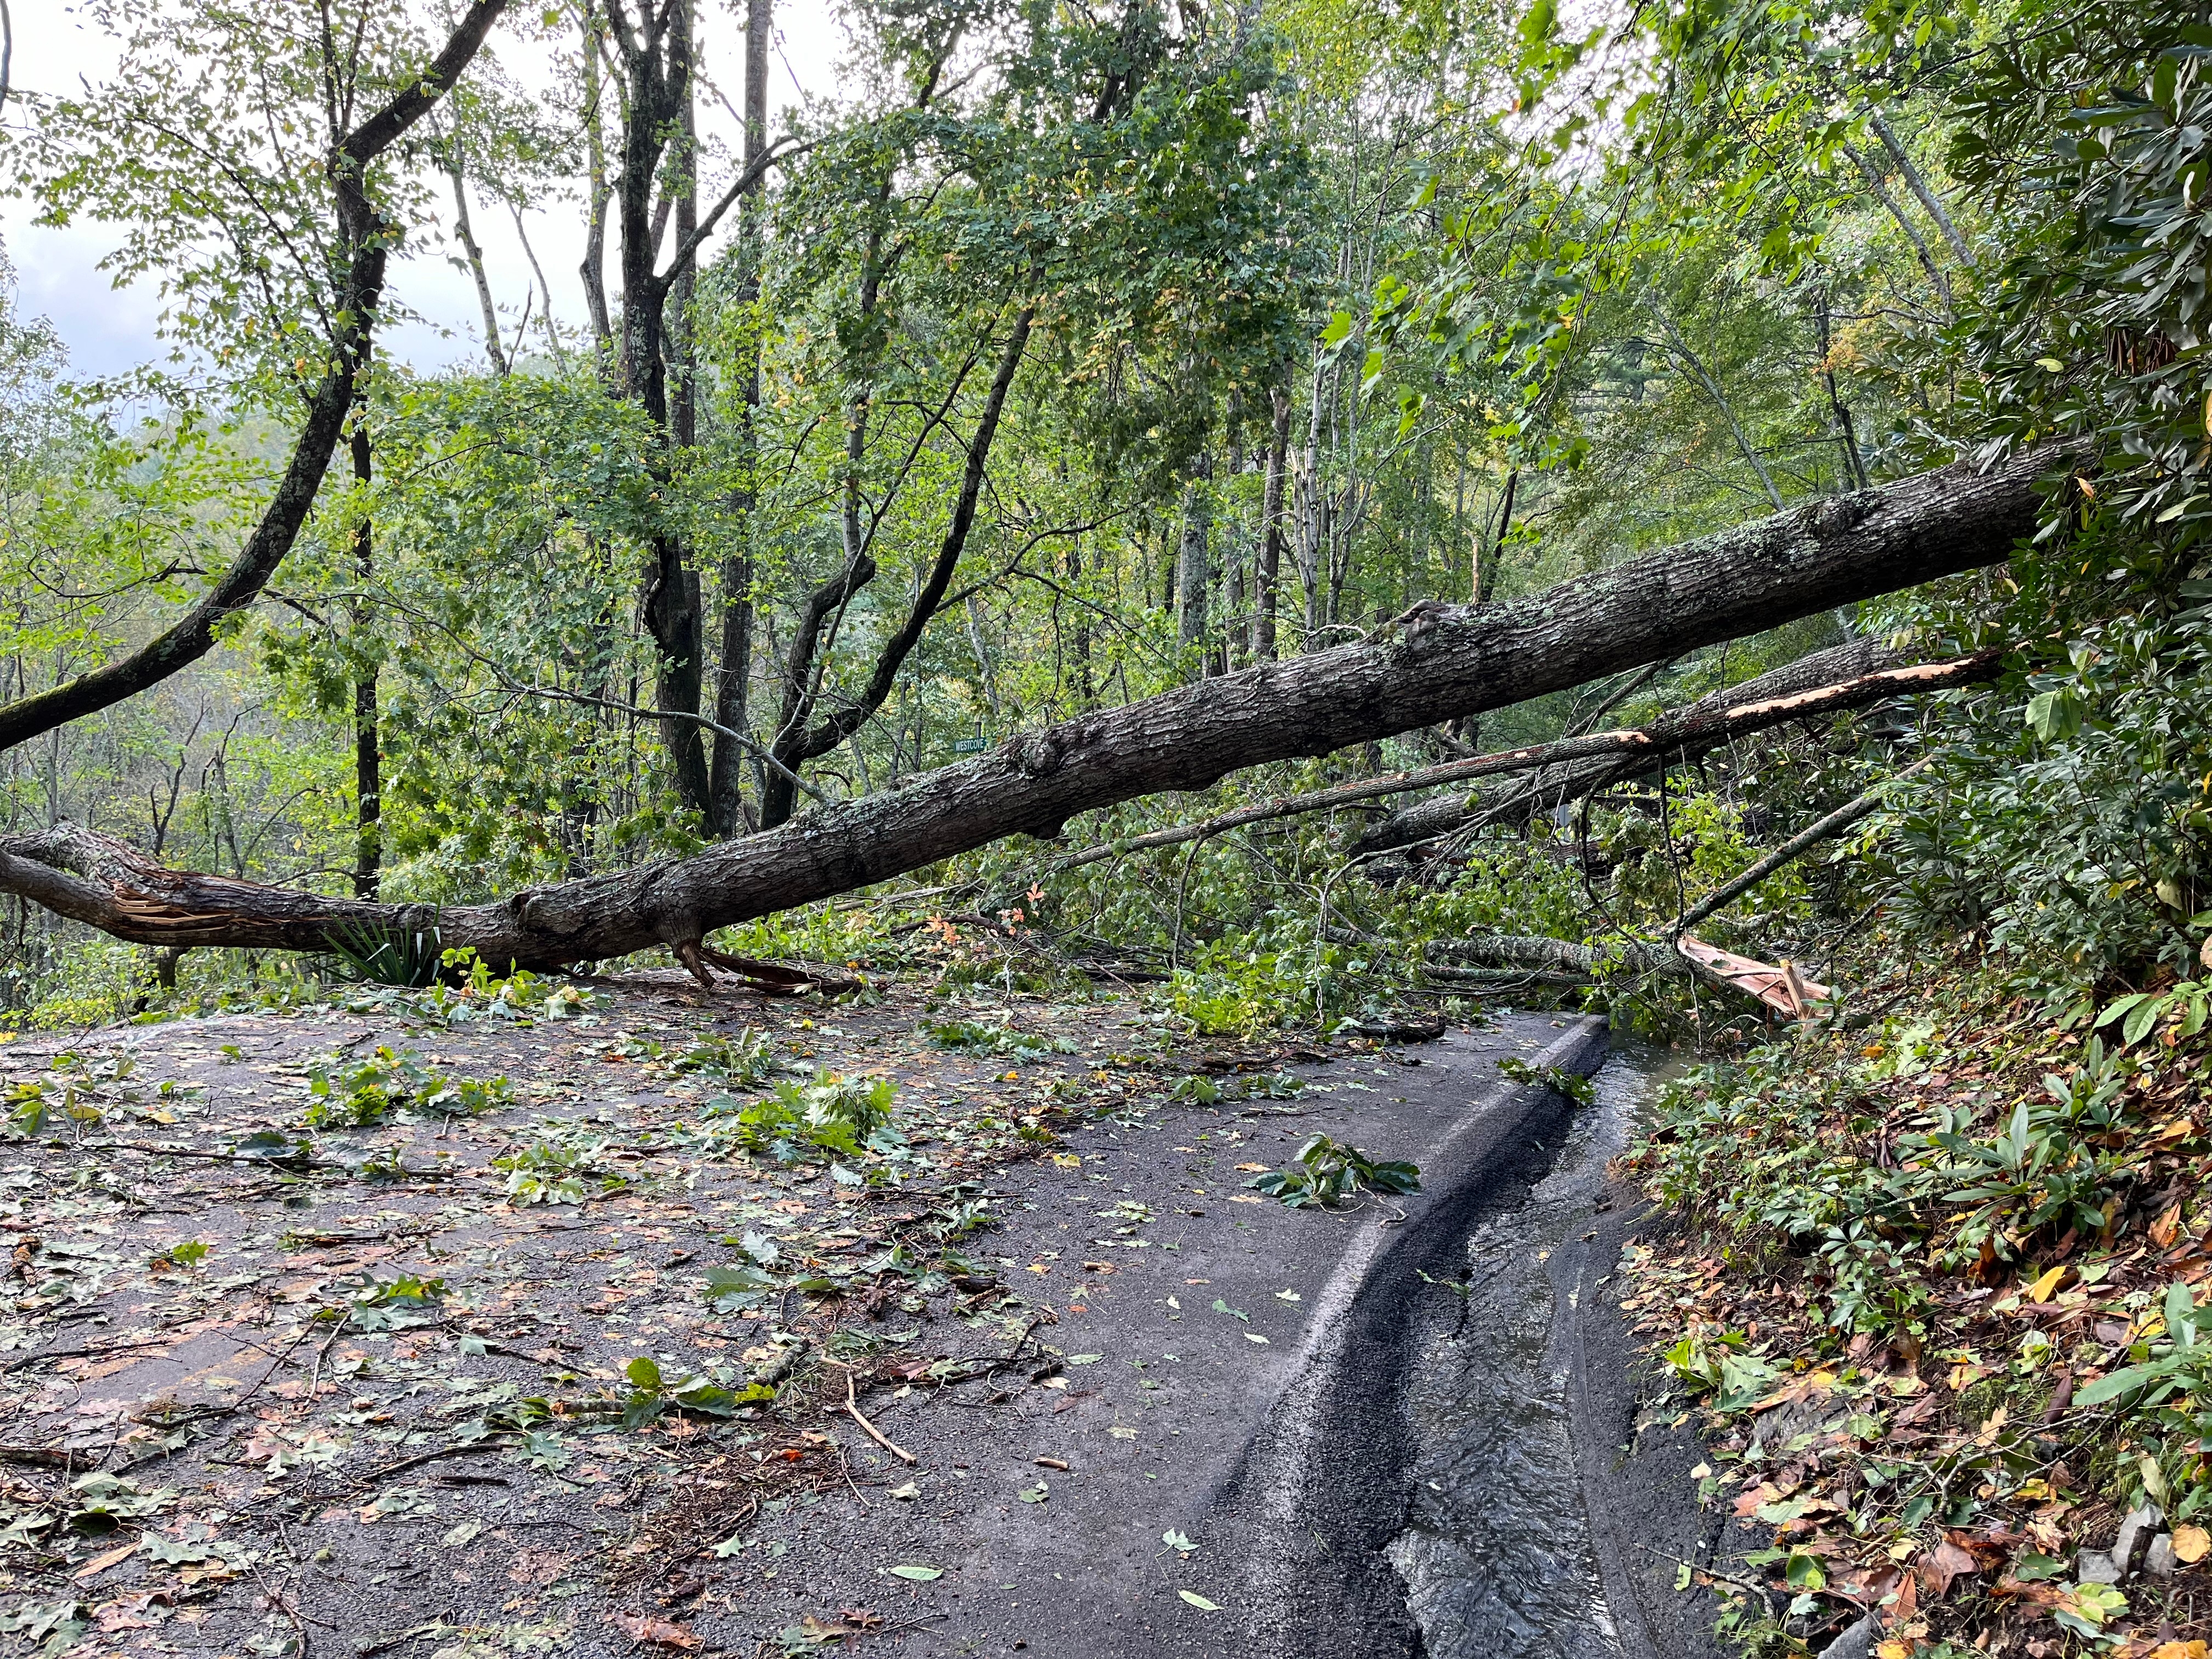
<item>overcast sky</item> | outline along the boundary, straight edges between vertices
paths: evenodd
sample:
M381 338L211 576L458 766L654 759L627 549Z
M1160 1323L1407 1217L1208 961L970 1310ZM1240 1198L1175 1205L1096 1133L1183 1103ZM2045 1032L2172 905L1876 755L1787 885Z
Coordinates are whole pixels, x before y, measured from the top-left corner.
M16 269L21 311L50 319L68 347L76 375L109 375L167 356L169 348L158 336L159 297L149 283L118 289L99 266L117 240L109 228L88 221L54 230L33 225L28 204L0 199L0 235ZM482 318L470 276L444 258L447 247L418 240L410 257L394 264L389 292L426 320L380 332L380 348L427 370L481 355ZM12 83L18 88L58 94L102 78L117 63L117 44L84 18L81 7L55 0L15 0ZM769 86L772 112L834 93L843 36L818 1L791 0L776 7L779 50ZM525 214L530 240L554 290L556 321L574 338L580 333L584 313L578 270L584 245L581 206L575 201L555 201ZM472 200L472 226L511 332L532 280L520 240L505 208ZM742 10L709 2L702 8L702 35L709 70L734 102L741 85ZM508 73L526 86L547 83L546 62L533 44L495 32L492 46ZM729 138L738 125L710 100L700 112L704 130ZM532 302L530 349L543 349L542 299ZM439 212L450 230L450 195L443 194ZM24 106L11 100L5 118L21 120ZM716 174L708 174L702 194L714 188ZM615 252L610 238L610 287Z

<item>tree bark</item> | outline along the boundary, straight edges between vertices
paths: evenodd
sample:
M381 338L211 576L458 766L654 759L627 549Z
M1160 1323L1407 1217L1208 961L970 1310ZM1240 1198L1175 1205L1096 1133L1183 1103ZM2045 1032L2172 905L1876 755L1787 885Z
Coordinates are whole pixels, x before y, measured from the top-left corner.
M1869 111L1870 125L1912 191L1935 222L1963 265L1972 269L1976 263L1973 254L1939 198L1935 194L1893 128L1878 108Z
M739 352L739 463L743 475L733 502L732 547L721 571L721 637L716 681L715 718L726 730L747 730L754 629L753 571L750 547L754 512L757 503L758 414L762 396L761 349L757 332L747 327ZM766 147L768 55L771 49L773 0L748 0L744 97L744 159L749 169L757 165ZM742 788L744 754L735 742L718 737L709 771L710 830L718 836L731 837L748 827ZM739 206L738 258L742 271L741 299L749 305L759 301L763 273L762 180L757 178Z
M471 276L485 330L485 349L495 374L502 378L510 372L482 248L474 237L466 189L465 163L460 138L457 131L451 142L447 164L455 204L455 232Z
M355 690L355 750L356 781L356 854L353 881L355 897L373 900L380 896L381 859L380 726L377 666L371 657L356 667ZM367 399L358 399L350 445L355 483L365 493L373 480L373 452L367 422ZM352 549L357 574L365 590L374 575L374 524L365 509L356 526ZM366 606L357 607L354 624L357 629L366 629Z
M508 0L475 0L432 63L409 88L337 142L327 163L334 187L339 240L346 261L332 313L337 320L328 362L307 402L306 420L267 509L239 555L210 590L176 623L128 656L54 688L0 708L0 751L9 749L155 686L214 648L221 625L253 604L290 550L321 488L354 403L356 382L371 343L393 230L368 196L366 169L429 112L474 58Z
M1252 653L1258 661L1273 661L1277 656L1277 613L1281 560L1285 541L1284 532L1285 490L1291 407L1288 386L1277 386L1272 392L1273 421L1262 501L1262 537L1255 579L1255 609Z
M1207 456L1200 456L1184 490L1182 520L1177 556L1178 641L1186 652L1202 647L1207 636L1212 521L1211 467Z
M1849 145L1844 145L1844 152L1859 167L1866 179L1870 195L1887 210L1914 250L1915 256L1948 310L1954 308L1955 303L1952 289L1926 241L1884 182L1882 173L1868 156Z
M661 945L688 950L713 929L866 886L1019 833L1054 839L1073 815L1159 791L1208 787L1231 769L1297 756L1316 756L1565 688L1875 595L2003 560L2039 522L2038 479L2075 453L2047 447L1978 473L1957 466L1846 498L1825 500L1500 605L1431 610L1364 642L1267 665L1030 732L895 790L819 809L787 825L676 860L525 890L497 902L446 908L372 904L161 869L122 844L71 826L0 841L0 888L126 939L316 951L348 939L434 928L445 946L471 945L496 967L563 968Z
M1357 779L1319 791L1243 806L1201 820L1088 848L1053 865L1054 874L1133 852L1205 839L1242 827L1472 779L1531 771L1565 763L1594 762L1581 775L1609 780L1626 757L1629 766L1673 765L1682 753L1702 753L1738 738L1792 721L1867 707L1893 698L1984 681L1996 676L2003 653L1992 648L1949 661L1887 670L1796 692L1729 703L1699 704L1649 727L1599 732L1381 776ZM1389 851L1397 843L1386 841L1371 850Z
M594 5L587 4L582 15L583 115L587 158L587 215L585 256L580 269L589 319L599 351L601 374L614 374L614 344L612 319L605 284L605 259L607 210L613 193L608 178L600 107L605 83L600 64L606 23Z

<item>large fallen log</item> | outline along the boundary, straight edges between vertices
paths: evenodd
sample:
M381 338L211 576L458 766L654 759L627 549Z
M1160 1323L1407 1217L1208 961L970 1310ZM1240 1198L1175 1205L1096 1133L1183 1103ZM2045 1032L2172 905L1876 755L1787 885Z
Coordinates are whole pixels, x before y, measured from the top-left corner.
M813 811L779 828L672 860L526 890L494 902L442 908L336 899L162 868L120 842L68 824L0 842L0 888L126 939L154 944L358 951L362 938L434 935L444 947L473 946L488 963L550 969L659 946L689 947L712 929L871 884L1018 833L1054 839L1074 815L1160 791L1205 788L1237 768L1333 750L1524 700L1850 602L2002 560L2038 523L2038 480L2074 456L2045 449L1978 472L1960 465L1847 497L1824 500L1505 603L1471 607L1418 605L1361 644L1255 667L1012 738L990 753L929 773L902 787Z

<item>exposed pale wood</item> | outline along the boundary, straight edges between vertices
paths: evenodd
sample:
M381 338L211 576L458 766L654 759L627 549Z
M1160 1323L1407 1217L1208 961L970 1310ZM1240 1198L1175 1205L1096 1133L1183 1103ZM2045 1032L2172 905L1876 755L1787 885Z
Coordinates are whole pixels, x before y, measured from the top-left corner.
M1676 940L1676 948L1686 961L1796 1019L1806 1018L1810 1004L1832 1001L1834 994L1826 985L1802 977L1793 963L1769 964L1722 950L1686 933Z

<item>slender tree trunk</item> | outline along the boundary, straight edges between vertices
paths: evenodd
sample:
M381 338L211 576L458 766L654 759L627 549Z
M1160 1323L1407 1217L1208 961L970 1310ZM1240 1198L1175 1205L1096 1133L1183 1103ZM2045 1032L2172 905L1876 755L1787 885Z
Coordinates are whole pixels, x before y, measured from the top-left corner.
M464 155L460 138L456 131L449 146L447 170L452 185L456 211L455 231L473 282L485 330L485 351L495 374L504 378L510 370L503 344L498 317L482 251L473 234L466 188Z
M544 969L612 957L659 944L690 951L707 931L888 879L1015 834L1055 839L1073 816L1158 791L1205 788L1236 769L1334 750L1557 690L1887 592L2002 560L2039 524L2039 483L2052 467L2071 468L2083 451L2043 449L1980 474L1954 467L1843 499L1823 498L1760 522L1640 557L1519 600L1423 615L1394 635L1267 665L1012 738L993 752L946 767L896 791L824 807L790 827L721 844L684 860L579 879L476 906L385 906L161 869L123 844L67 824L0 841L0 889L125 939L156 945L320 950L362 929L393 934L435 924L448 944L474 945L487 962Z
M663 450L654 466L664 483L678 465L678 441L672 418L667 324L669 297L685 261L665 277L658 269L659 240L673 198L653 195L671 146L680 146L692 92L688 7L680 2L665 15L666 38L653 33L660 25L650 11L639 20L640 35L623 41L627 92L623 117L622 167L616 190L623 283L620 362L623 390L661 434ZM703 685L703 635L700 583L684 538L671 522L647 536L640 611L655 649L654 702L678 798L686 810L707 817L709 811L709 775L699 714ZM688 170L693 158L679 153L678 167ZM682 193L680 173L672 188Z
M737 369L741 399L738 439L741 478L732 505L732 543L721 572L720 647L715 694L715 720L728 731L748 731L754 628L752 535L758 496L758 421L762 394L761 349L754 318L745 319ZM772 0L749 0L746 16L744 105L744 158L748 167L758 162L766 145L768 66L772 44ZM730 836L749 823L742 789L745 754L735 741L719 734L714 750L710 786L710 820L717 835ZM763 179L739 204L740 298L747 307L759 306L763 276Z
M596 4L586 4L582 17L583 112L587 164L587 215L585 258L580 269L591 326L598 346L603 375L614 376L616 349L605 273L608 208L612 199L601 119L601 106L607 85L601 67L606 23Z
M1253 655L1261 661L1274 660L1277 654L1277 614L1281 557L1284 548L1285 489L1291 408L1288 386L1278 386L1272 391L1273 419L1262 504L1262 535L1256 578Z
M514 225L544 303L544 325L549 345L558 368L565 374L568 367L568 355L553 309L553 295L528 234L520 206L510 198L507 204Z
M357 666L355 686L355 750L356 798L356 854L352 887L356 899L374 900L380 895L381 843L380 737L377 667L373 658L367 658ZM358 398L349 446L356 486L365 495L373 480L372 445L367 422L367 398ZM356 574L366 589L374 570L373 520L364 509L354 527L352 547ZM366 606L356 606L354 619L356 631L366 629Z
M1882 113L1877 109L1870 111L1870 125L1910 188L1935 222L1962 265L1971 269L1977 264L1973 254L1947 210Z
M1486 605L1495 597L1511 530L1520 471L1517 465L1509 471L1500 511L1496 538L1488 561L1482 562L1475 574L1474 597L1476 603Z
M1913 249L1916 258L1948 310L1954 308L1954 292L1923 236L1885 184L1882 173L1866 155L1846 144L1844 151L1859 167L1866 180L1870 195L1887 211Z
M695 0L678 0L671 30L670 74L681 86L678 134L672 146L680 180L675 184L673 212L677 246L689 244L697 228L697 161L694 59ZM686 260L671 274L662 348L669 380L670 434L678 450L696 446L697 419L693 307L696 288L696 263Z
M1766 466L1751 442L1722 388L1686 342L1668 315L1655 299L1651 307L1677 355L1722 415L1729 429L1740 453L1756 475L1771 506L1778 512L1784 507L1784 501Z
M1211 461L1202 454L1196 460L1184 493L1182 520L1177 557L1178 640L1184 650L1203 649L1209 634L1207 608L1212 524Z
M1492 602L1498 588L1513 520L1520 470L1517 465L1509 470L1498 518L1497 533L1488 559L1483 559L1479 538L1474 554L1475 569L1471 572L1474 603L1485 606ZM1457 740L1473 748L1480 748L1483 720L1480 712L1470 712L1452 723L1448 729Z
M1070 639L1070 650L1076 665L1078 700L1080 709L1088 710L1097 702L1091 662L1091 633L1089 610L1080 603L1085 570L1080 535L1071 540L1066 559L1065 573L1071 593L1078 599Z
M1247 534L1242 511L1229 512L1220 526L1218 568L1223 602L1221 617L1215 630L1215 641L1209 653L1210 672L1217 675L1243 665L1250 624L1246 596ZM1230 491L1234 492L1245 468L1242 415L1238 401L1232 398L1229 411L1230 434L1227 468Z
M1836 419L1838 442L1844 460L1844 475L1850 488L1863 489L1869 487L1868 476L1856 443L1854 426L1849 410L1840 398L1838 384L1831 362L1832 349L1831 321L1826 293L1816 288L1814 295L1814 316L1820 358L1820 371L1832 412Z

